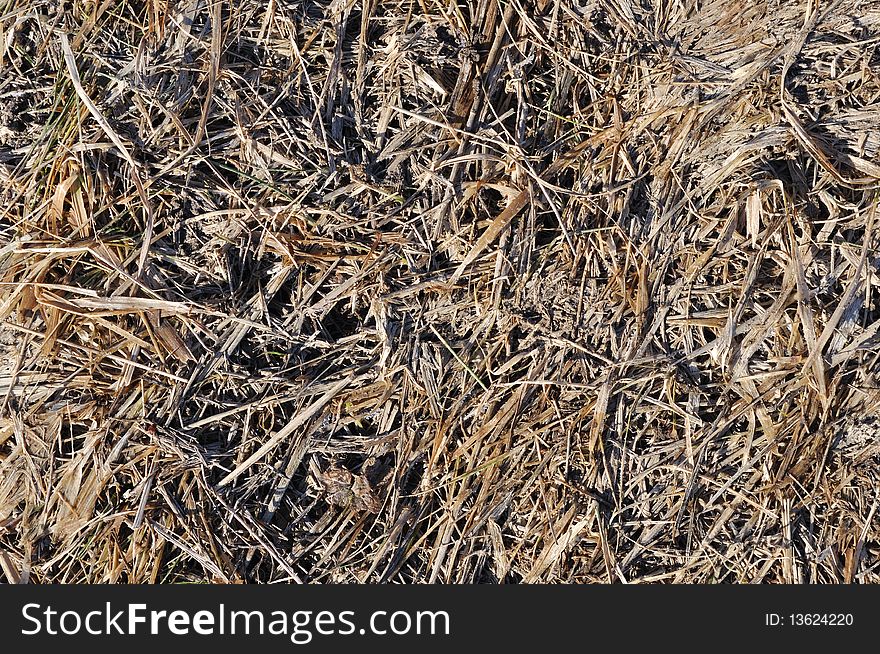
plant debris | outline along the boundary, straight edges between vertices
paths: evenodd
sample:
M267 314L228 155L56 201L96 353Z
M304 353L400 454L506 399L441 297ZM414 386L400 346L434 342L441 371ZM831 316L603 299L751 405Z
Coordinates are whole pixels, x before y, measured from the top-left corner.
M459 3L319 0L0 1L0 508L0 571L8 583L332 582L353 583L874 583L879 581L880 310L877 206L880 183L880 0L475 0Z

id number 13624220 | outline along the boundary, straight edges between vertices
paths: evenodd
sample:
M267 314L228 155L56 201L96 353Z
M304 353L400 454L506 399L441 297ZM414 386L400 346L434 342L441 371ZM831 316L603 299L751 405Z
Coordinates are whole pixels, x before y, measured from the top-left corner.
M854 616L850 613L793 613L785 615L776 613L765 613L765 625L772 627L784 626L805 627L817 626L834 627L845 627L854 625Z

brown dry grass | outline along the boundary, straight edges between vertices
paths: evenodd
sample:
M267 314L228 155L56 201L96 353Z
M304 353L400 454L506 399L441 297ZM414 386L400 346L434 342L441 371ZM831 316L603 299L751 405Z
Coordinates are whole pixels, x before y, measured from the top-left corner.
M880 423L876 188L880 179L880 0L474 0L467 2L347 0L149 0L145 2L0 0L0 562L6 580L40 582L875 582L880 574L877 503Z

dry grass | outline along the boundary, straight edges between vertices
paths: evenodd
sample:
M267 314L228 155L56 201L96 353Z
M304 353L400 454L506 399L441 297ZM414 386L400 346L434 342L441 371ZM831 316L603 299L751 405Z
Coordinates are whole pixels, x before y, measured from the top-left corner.
M145 2L0 0L0 567L6 580L40 582L874 582L880 580L880 439L877 191L880 175L880 0L653 0L291 1L149 0Z

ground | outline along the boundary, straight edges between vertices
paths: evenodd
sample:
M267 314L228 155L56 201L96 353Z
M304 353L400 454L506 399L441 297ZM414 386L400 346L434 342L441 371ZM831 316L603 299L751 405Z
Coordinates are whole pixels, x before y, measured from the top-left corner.
M5 581L54 582L866 583L878 581L880 495L877 202L880 179L880 0L470 0L459 2L149 0L145 2L0 0L0 568Z

